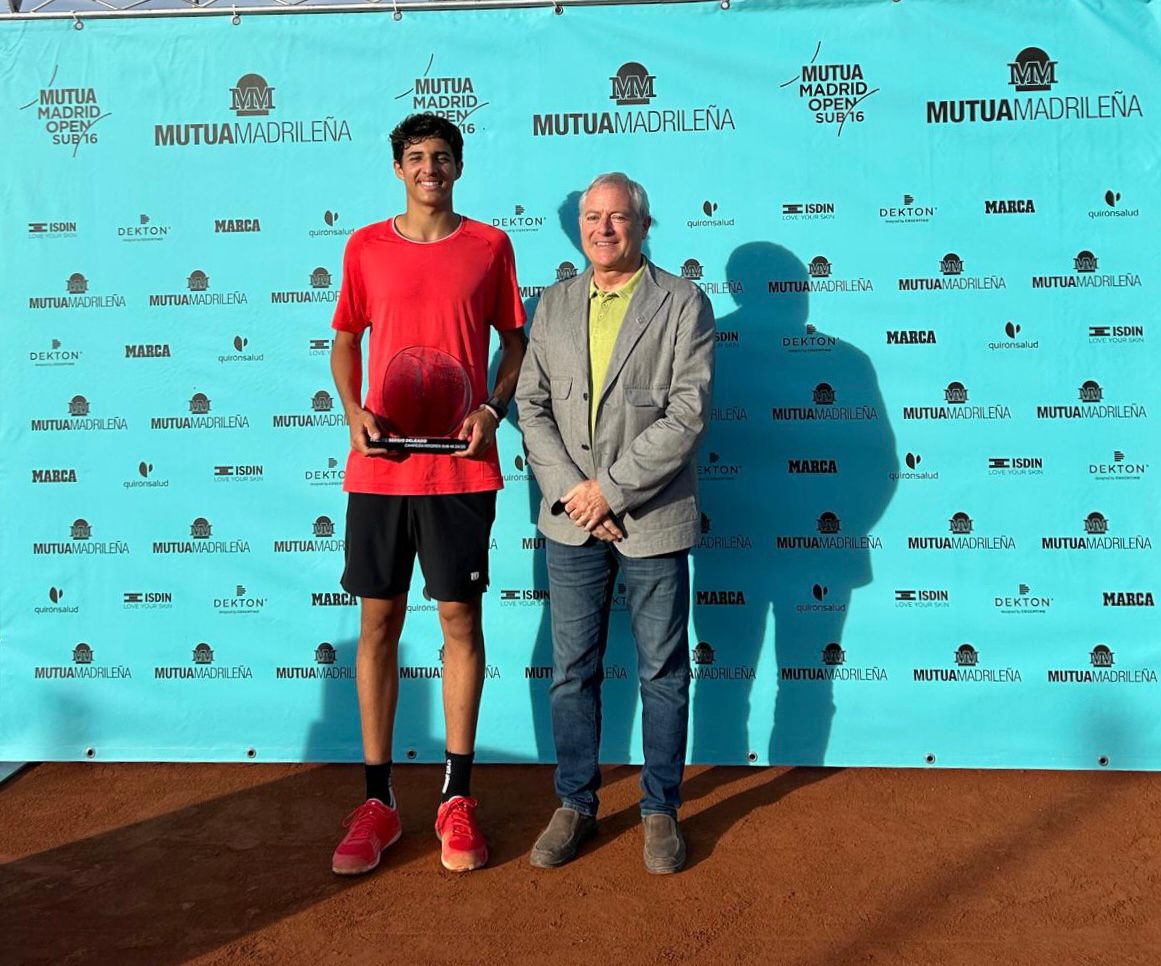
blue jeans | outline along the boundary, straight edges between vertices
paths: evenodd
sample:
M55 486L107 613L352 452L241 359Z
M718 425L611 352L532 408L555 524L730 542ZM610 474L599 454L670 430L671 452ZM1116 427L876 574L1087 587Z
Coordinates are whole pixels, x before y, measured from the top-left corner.
M644 764L641 777L641 813L677 815L687 742L690 679L688 627L690 597L687 550L648 558L625 557L611 544L592 539L578 547L546 540L553 638L554 671L550 694L553 730L558 763L555 778L556 793L564 806L595 817L601 780L598 762L601 728L601 690L612 590L619 570L622 576L636 646L641 699Z

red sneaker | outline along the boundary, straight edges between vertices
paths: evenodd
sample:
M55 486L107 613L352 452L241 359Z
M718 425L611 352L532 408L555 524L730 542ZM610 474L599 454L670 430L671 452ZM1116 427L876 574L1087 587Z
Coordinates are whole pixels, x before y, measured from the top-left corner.
M399 839L402 833L402 826L397 809L388 806L376 799L369 799L349 814L342 825L350 829L334 851L332 859L332 872L341 875L354 875L370 871L378 866L382 852Z
M441 861L444 868L457 872L469 871L485 866L488 856L487 844L476 822L475 813L478 803L474 798L457 796L440 805L435 826L435 830L442 843Z

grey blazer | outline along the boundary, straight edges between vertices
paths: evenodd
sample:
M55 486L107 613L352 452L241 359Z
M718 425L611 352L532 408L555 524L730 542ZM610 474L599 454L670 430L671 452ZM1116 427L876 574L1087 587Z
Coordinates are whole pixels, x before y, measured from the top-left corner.
M549 539L578 546L589 538L564 512L561 497L577 483L595 478L626 536L617 548L627 556L644 557L690 548L701 536L695 454L708 422L714 363L715 327L709 299L693 284L649 264L633 296L613 349L604 386L599 388L595 438L590 431L588 320L591 270L546 289L536 311L516 393L520 424L529 461L542 493L538 527Z

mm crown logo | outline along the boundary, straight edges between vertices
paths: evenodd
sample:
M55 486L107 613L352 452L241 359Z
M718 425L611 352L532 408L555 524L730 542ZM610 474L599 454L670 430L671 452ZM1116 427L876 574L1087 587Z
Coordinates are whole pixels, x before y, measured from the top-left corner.
M975 667L978 663L979 655L976 649L969 643L964 643L955 651L955 662L957 666L966 667Z
M835 401L835 390L827 383L823 382L818 384L812 392L812 398L815 405L833 405Z
M70 536L73 541L85 541L91 539L91 526L84 518L79 518L73 522L70 528Z
M556 279L558 282L567 280L573 278L578 274L576 266L572 263L568 261L562 261L556 270Z
M845 652L838 642L831 642L826 645L822 652L822 660L825 666L842 666L845 662Z
M1098 266L1098 259L1091 251L1085 250L1081 250L1074 258L1074 268L1077 273L1096 273Z
M973 520L964 512L960 511L955 513L949 520L949 531L954 534L964 535L972 533L973 529Z
M191 414L202 415L209 413L211 409L211 401L204 393L198 392L191 397L189 404L189 410Z
M818 255L810 260L808 267L808 271L811 278L827 278L831 276L832 270L832 263L824 256Z
M310 282L312 289L330 289L332 282L332 275L326 268L318 267L310 274Z
M712 665L715 661L715 650L708 642L702 641L693 649L692 654L694 664L699 665Z
M1108 521L1101 512L1093 511L1084 519L1084 529L1086 534L1093 535L1102 535L1108 533Z
M192 539L209 539L212 535L212 525L205 517L198 517L193 520L190 526L190 535Z
M313 532L315 537L322 538L331 538L334 534L334 524L330 518L324 515L317 518L313 525Z
M261 74L251 73L239 78L236 86L231 88L231 103L230 108L239 117L267 116L274 108L273 97L274 87L269 86Z
M81 295L87 293L88 286L88 282L85 276L81 273L77 272L70 275L66 282L66 290L69 295Z
M611 87L610 99L614 99L618 106L634 106L647 105L655 96L654 83L656 78L639 62L627 62L620 67L615 75L610 77Z
M1114 654L1108 646L1104 644L1097 644L1090 653L1090 662L1093 667L1098 668L1109 668L1114 666Z
M214 657L214 653L212 648L208 643L200 642L195 647L192 654L192 660L195 665L209 665L213 663Z
M1058 61L1050 59L1045 51L1037 47L1026 47L1017 54L1015 60L1009 63L1009 85L1014 87L1018 92L1047 91L1056 83L1055 71Z
M831 511L825 511L817 518L816 527L818 532L824 534L835 534L839 533L841 528L840 519L836 514Z
M690 258L685 261L681 267L681 276L685 279L692 281L701 280L703 277L703 267L696 259Z
M93 652L91 647L85 642L79 642L74 648L72 654L72 659L74 664L83 665L88 665L93 663Z
M966 403L968 399L968 392L965 386L959 382L950 382L945 390L945 399L948 404L953 404L957 405Z
M208 290L209 286L209 278L204 271L199 270L195 270L187 277L187 286L190 291L195 292L204 292Z
M940 267L941 273L945 276L957 276L963 273L964 264L961 258L955 252L945 254L940 261Z
M311 407L314 412L330 412L333 408L333 398L327 391L319 389L313 396L311 402Z
M73 417L85 417L89 415L90 409L90 405L86 397L82 395L76 395L69 401L68 408L69 415Z
M1102 401L1103 397L1103 391L1100 385L1094 380L1086 380L1079 388L1079 398L1082 402L1091 403L1098 403Z
M336 660L336 649L328 642L323 641L319 644L315 650L315 660L318 665L333 665Z

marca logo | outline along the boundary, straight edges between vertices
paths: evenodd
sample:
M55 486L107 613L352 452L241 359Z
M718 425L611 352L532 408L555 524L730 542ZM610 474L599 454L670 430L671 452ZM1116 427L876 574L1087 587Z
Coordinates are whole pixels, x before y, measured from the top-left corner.
M343 592L312 592L310 596L310 607L347 607L359 605L359 599L356 595Z
M125 344L125 358L135 359L150 358L171 358L171 349L169 344L155 344Z
M568 261L563 261L557 268L555 273L557 282L564 281L576 277L578 273L576 266L572 263Z
M787 464L787 474L838 474L837 461L833 459L788 459Z
M261 232L260 220L256 218L228 218L228 219L214 219L214 233L256 233Z
M919 330L914 328L906 330L886 330L886 344L891 345L931 345L936 344L937 340L935 331L930 329Z
M1152 592L1130 591L1103 591L1102 596L1102 606L1109 607L1154 607L1154 596Z
M984 211L986 215L1003 214L1034 214L1036 211L1033 199L992 199L984 201Z
M77 483L77 471L71 467L66 469L31 469L32 478L31 482L35 484L48 483Z
M694 603L699 606L745 606L747 601L743 590L697 590Z

